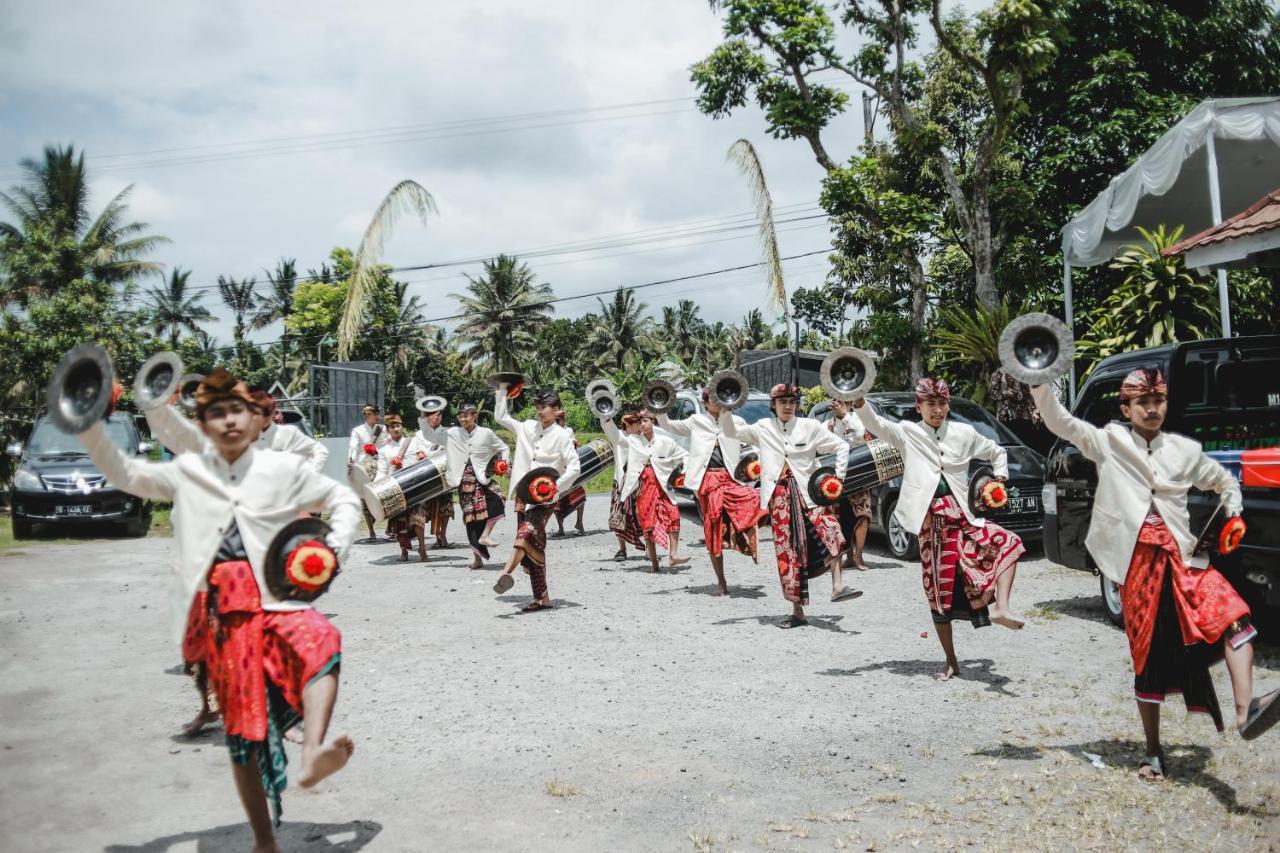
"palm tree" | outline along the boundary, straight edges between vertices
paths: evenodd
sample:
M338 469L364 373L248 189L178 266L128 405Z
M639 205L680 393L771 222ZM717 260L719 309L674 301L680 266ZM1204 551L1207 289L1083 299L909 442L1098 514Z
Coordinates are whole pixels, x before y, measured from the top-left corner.
M184 329L194 334L200 331L198 323L214 319L212 314L202 304L204 293L187 294L187 287L191 271L175 267L171 272L164 287L149 289L147 294L153 302L152 323L156 335L168 332L172 349L177 347L180 335Z
M236 354L243 353L244 342L247 320L252 314L256 305L254 290L256 279L251 278L238 281L233 278L218 276L217 285L223 302L232 312L234 323L233 331Z
M469 294L452 294L460 303L466 316L457 329L457 337L466 355L467 366L472 369L486 367L498 371L515 371L535 350L535 332L548 321L552 312L553 291L550 285L537 283L528 265L511 256L501 255L483 263L483 273L477 277L467 276Z
M277 263L274 273L264 271L272 290L265 295L257 297L257 309L249 326L255 330L262 329L278 321L285 322L285 329L282 335L282 340L288 340L287 321L293 310L294 293L298 282L295 259L282 259Z
M432 195L413 180L404 180L395 185L383 199L367 227L357 251L350 278L349 286L338 330L338 354L340 359L348 358L357 341L370 301L375 298L379 280L384 271L379 263L385 240L400 215L405 212L415 212L425 225L428 213L435 214L437 210Z
M769 325L763 319L760 309L751 309L743 318L741 325L734 328L734 349L739 350L756 349L772 341L773 333Z
M638 360L656 355L659 348L651 330L652 322L642 314L647 305L637 302L633 289L618 288L609 304L599 299L600 315L596 317L583 347L583 354L598 367L618 371Z
M45 147L43 162L25 158L20 164L27 177L23 184L13 186L8 193L0 193L0 203L13 218L13 222L0 221L0 262L4 275L0 297L0 306L13 302L26 306L33 297L52 294L80 278L110 285L127 284L139 275L161 271L161 265L144 257L168 238L146 234L147 224L127 221L127 200L133 185L116 194L96 217L91 216L83 153L76 154L74 147Z
M727 158L737 166L740 173L746 178L754 200L766 276L768 303L770 309L786 318L789 314L788 302L783 275L781 258L774 225L772 199L757 152L749 140L740 139L728 148Z
M701 329L695 340L696 358L706 365L709 372L734 364L736 354L732 328L719 321Z
M670 352L683 362L688 362L696 356L696 339L705 325L699 316L699 307L693 300L681 299L676 307L667 306L663 307L663 314L661 334Z

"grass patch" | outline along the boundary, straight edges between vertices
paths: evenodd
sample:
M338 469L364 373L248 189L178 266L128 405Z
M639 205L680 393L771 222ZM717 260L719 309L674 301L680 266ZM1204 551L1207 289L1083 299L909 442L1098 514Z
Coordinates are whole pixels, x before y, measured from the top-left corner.
M558 780L552 780L544 783L546 793L551 796L564 798L581 795L581 791L576 785Z
M1029 618L1044 621L1058 621L1063 616L1056 605L1048 604L1043 605L1036 605L1025 612Z
M0 524L0 552L17 547L14 539L11 520Z
M711 853L713 840L712 836L708 833L695 830L688 831L688 837L695 853Z

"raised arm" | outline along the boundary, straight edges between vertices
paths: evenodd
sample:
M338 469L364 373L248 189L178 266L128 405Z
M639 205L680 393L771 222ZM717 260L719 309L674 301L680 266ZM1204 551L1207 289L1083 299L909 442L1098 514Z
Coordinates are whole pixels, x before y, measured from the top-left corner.
M836 454L836 476L843 481L847 469L850 445L841 437L819 424L814 431L814 445L817 452L822 454L831 453Z
M619 443L621 439L621 434L613 420L610 418L600 417L599 422L604 435L611 445L616 447Z
M657 414L657 421L658 425L672 435L689 436L693 430L688 418L673 421L667 417L666 412Z
M888 442L901 451L905 445L906 441L904 428L902 424L883 419L876 413L873 407L866 403L865 399L858 399L854 403L858 419L866 429L874 436Z
M754 445L758 443L758 435L754 426L744 423L740 426L735 419L732 412L726 409L722 409L718 419L723 434L730 439L734 439Z
M996 442L982 435L975 430L969 458L978 458L991 463L994 475L1001 479L1007 479L1008 475L1007 451Z
M112 485L128 493L144 499L171 500L175 494L178 474L176 462L154 463L129 457L107 436L101 422L96 422L78 437L93 461Z
M160 405L144 411L146 420L153 436L174 454L191 452L200 454L206 446L207 439L198 425L194 421L182 416L172 405Z
M1030 387L1030 391L1039 412L1047 428L1056 435L1078 447L1086 457L1096 462L1101 461L1107 454L1107 440L1104 430L1071 415L1059 401L1050 386L1042 385Z
M312 469L309 465L305 463L299 466L295 496L297 503L303 507L321 507L330 514L329 522L332 530L326 538L326 543L338 553L340 560L344 559L355 537L361 514L361 501L351 489Z
M1242 508L1242 495L1239 482L1219 463L1202 452L1197 461L1194 473L1194 486L1202 490L1218 492L1222 497L1223 510L1227 517L1240 515Z
M363 451L362 444L357 436L355 428L353 428L349 439L347 459L348 467L356 462Z
M507 390L505 386L500 386L495 392L495 399L494 418L495 422L511 431L515 436L519 436L519 422L509 413L509 402L507 398Z

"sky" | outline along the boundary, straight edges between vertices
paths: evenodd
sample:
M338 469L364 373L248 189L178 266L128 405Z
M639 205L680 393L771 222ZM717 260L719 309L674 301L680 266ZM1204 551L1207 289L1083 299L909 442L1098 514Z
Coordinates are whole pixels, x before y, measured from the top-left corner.
M18 162L50 144L73 144L87 153L95 212L114 194L132 184L131 215L173 241L157 250L155 260L192 270L191 281L220 320L208 330L225 343L231 328L214 286L218 275L259 278L282 257L295 258L300 272L319 267L334 246L356 247L379 201L396 182L412 178L432 193L439 210L426 225L407 217L396 226L382 259L395 267L451 265L396 273L420 299L427 319L454 314L456 294L480 265L452 262L528 252L531 269L562 298L757 263L760 258L748 185L724 156L735 139L748 138L758 149L773 196L782 255L814 254L786 263L788 290L823 282L829 230L816 205L823 173L804 142L771 139L755 108L718 121L696 111L688 68L720 43L720 22L704 0L579 0L460 2L104 2L85 0L70 13L62 3L8 3L0 24L0 187L19 180ZM644 288L637 294L654 316L684 297L697 301L706 321L732 321L767 303L764 274L756 268ZM862 135L860 95L844 82L852 108L827 131L826 144L838 160L853 154ZM594 297L559 302L557 316L579 316L598 307ZM260 341L278 337L279 327L255 334Z

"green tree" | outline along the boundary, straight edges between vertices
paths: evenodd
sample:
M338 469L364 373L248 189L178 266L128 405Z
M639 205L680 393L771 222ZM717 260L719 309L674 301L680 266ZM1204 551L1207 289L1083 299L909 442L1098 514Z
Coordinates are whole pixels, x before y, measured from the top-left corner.
M199 331L199 323L214 319L212 314L202 304L204 293L189 293L187 289L191 271L174 267L163 287L148 289L147 294L152 302L150 321L157 336L168 332L171 350L177 348L181 332L185 330L193 334Z
M238 280L220 275L217 280L217 285L222 302L231 310L233 319L233 332L236 353L239 357L245 353L246 341L245 334L257 303L255 293L256 279L252 278Z
M553 292L550 285L539 283L528 265L511 256L501 255L484 263L482 275L476 277L468 276L468 295L455 294L465 315L456 331L465 351L469 368L505 371L519 370L533 353L536 331L551 318Z
M577 392L581 392L592 377L585 376L589 366L581 358L582 344L590 333L594 320L590 315L577 318L555 318L542 325L534 335L534 356L529 366L533 380L539 385Z
M255 330L264 329L277 321L285 324L284 338L288 337L288 319L293 309L294 296L298 281L295 259L282 259L277 264L274 272L265 272L270 288L266 294L258 296L256 307L251 323L251 328Z
M696 357L698 337L705 325L699 314L699 306L693 300L681 299L676 306L663 306L660 337L669 354L686 363Z
M654 358L660 349L656 336L652 332L652 321L643 314L646 304L636 301L634 289L618 288L608 304L599 298L600 311L582 347L583 354L589 362L600 368L618 371L642 361Z
M54 294L78 280L91 280L116 286L124 296L138 275L160 272L161 265L145 257L168 238L147 234L147 224L128 221L128 200L132 185L115 195L95 218L90 211L88 184L83 153L76 154L73 146L44 148L43 160L24 159L20 165L27 179L0 196L0 202L13 221L0 221L0 306L15 303L25 307L35 298Z

